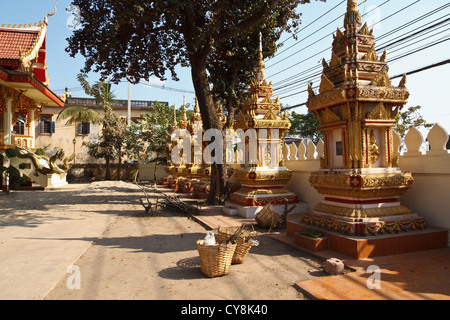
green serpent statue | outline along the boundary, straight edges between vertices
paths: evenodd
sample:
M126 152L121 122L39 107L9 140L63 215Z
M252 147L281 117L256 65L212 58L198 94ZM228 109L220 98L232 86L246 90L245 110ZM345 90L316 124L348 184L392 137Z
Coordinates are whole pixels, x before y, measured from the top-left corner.
M35 169L35 176L38 176L40 173L45 175L50 174L57 174L62 177L67 173L56 165L56 160L64 160L65 153L63 149L59 150L56 154L51 157L48 162L48 167L42 165L41 161L48 161L43 158L38 156L26 148L18 146L16 146L17 156L23 159L28 158L33 162Z

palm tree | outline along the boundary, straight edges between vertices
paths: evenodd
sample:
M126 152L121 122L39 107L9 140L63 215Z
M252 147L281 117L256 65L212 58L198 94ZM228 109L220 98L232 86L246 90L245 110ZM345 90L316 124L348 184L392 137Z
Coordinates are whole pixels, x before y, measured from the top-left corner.
M111 106L111 102L115 97L111 89L111 84L110 80L106 81L98 81L92 86L88 83L86 74L80 73L77 77L86 94L95 98L96 104L102 108L103 116L97 111L87 107L75 106L64 108L58 115L57 120L67 120L66 125L71 125L82 122L89 122L95 124L102 124L102 130L103 134L107 133L113 119L118 118L113 116L113 111ZM104 158L106 163L106 169L105 180L111 180L110 168L110 162L114 156L114 147L108 142L103 141L100 143L83 143L90 148L89 154L97 158Z

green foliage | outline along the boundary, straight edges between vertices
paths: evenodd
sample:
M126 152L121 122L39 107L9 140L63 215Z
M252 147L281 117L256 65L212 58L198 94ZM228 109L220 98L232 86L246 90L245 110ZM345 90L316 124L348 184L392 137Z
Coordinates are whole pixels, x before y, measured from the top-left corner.
M73 4L78 6L83 14L82 28L78 30L68 39L69 46L66 50L73 58L80 52L86 59L84 72L99 71L104 78L112 76L113 81L117 82L129 76L136 83L153 75L164 80L168 70L174 80L178 79L175 69L177 65L186 66L193 63L193 57L207 56L214 50L213 46L220 45L238 35L248 31L257 26L290 23L295 28L299 23L299 15L294 10L300 3L309 3L309 0L244 1L237 0L219 1L199 0L195 1L189 0L170 1L164 0L152 1L134 0L124 1L74 0ZM235 44L229 51L233 51L239 44Z
M19 169L23 170L27 168L27 164L26 163L22 163L20 164L19 165Z
M19 172L12 167L10 167L6 169L6 173L9 177L9 182L10 190L17 190L20 186L20 185L25 183L26 181L24 177L21 177Z
M303 138L308 138L312 140L316 145L319 139L323 138L323 134L320 130L320 124L316 117L312 113L302 114L297 114L295 111L290 115L291 127L288 134L293 135L297 135Z
M5 154L8 158L12 158L17 157L17 152L16 150L12 148L9 148L5 150Z
M416 106L414 107L410 107L403 111L398 114L395 120L395 130L401 135L402 139L411 127L421 128L419 127L429 128L433 127L435 123L428 123L423 117L420 113L421 106Z
M149 161L158 165L166 165L168 160L166 153L166 149L171 137L173 117L173 108L161 103L155 103L152 108L152 112L144 114L127 130L126 147L130 156L135 156L140 153L147 153L153 157ZM181 113L177 111L177 119L181 119Z
M46 156L46 153L44 149L42 148L38 148L35 150L35 154L39 156Z
M25 178L21 177L20 173L15 169L12 167L7 167L3 165L4 156L0 155L1 156L0 161L0 176L1 176L5 175L7 180L9 180L9 189L12 190L17 190L20 186L22 184L26 182ZM16 154L15 149L10 148L10 149L5 150L5 155L6 153L9 158L15 157L17 153ZM22 164L18 166L22 166Z

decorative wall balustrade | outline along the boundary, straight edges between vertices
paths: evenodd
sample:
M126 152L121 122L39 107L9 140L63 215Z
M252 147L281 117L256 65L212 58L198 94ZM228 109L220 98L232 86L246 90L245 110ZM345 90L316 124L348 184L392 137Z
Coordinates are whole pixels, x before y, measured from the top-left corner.
M446 147L449 140L449 133L439 124L435 124L429 132L425 140L422 133L417 128L413 127L409 130L405 136L404 141L402 141L400 134L394 131L394 153L398 154L402 157L422 156L429 155L431 156L448 155L449 151ZM324 155L324 142L320 139L316 146L310 139L304 139L298 146L294 143L287 144L283 144L282 149L282 153L284 161L294 161L317 160Z

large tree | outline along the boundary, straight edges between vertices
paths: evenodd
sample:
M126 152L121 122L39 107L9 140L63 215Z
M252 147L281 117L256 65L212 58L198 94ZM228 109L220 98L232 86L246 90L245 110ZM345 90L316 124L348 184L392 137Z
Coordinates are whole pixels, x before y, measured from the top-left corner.
M74 0L73 4L80 8L81 16L81 28L70 37L68 51L73 58L79 53L86 57L85 72L94 71L99 72L105 77L111 76L113 81L117 82L129 76L134 84L143 79L148 80L152 75L162 79L166 79L166 71L170 71L172 78L177 80L176 65L190 66L193 83L198 100L203 123L205 129L221 129L220 122L216 114L207 71L207 62L215 47L232 38L263 24L270 17L283 17L283 21L287 26L298 25L300 16L294 10L301 3L309 3L311 0L230 0L226 1L208 0L161 0L157 1L139 0ZM219 175L212 175L213 186L217 179L224 181L223 165L213 165ZM209 203L215 195L212 191Z

